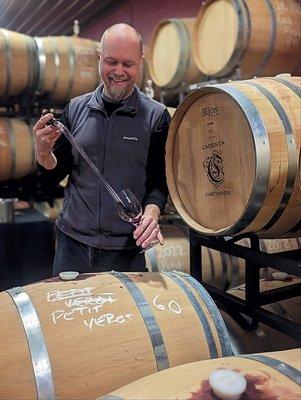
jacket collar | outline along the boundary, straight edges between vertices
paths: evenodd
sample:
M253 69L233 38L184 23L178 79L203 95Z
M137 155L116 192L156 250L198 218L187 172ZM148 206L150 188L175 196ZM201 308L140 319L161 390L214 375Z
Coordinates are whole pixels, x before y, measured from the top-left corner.
M135 84L133 94L128 98L125 100L123 106L118 109L118 111L120 111L131 114L136 114L138 111L140 100L139 95L139 91L136 85ZM101 94L103 90L104 84L102 83L101 85L96 88L94 92L92 92L92 96L88 103L87 104L88 107L95 110L102 110L104 109L104 105Z

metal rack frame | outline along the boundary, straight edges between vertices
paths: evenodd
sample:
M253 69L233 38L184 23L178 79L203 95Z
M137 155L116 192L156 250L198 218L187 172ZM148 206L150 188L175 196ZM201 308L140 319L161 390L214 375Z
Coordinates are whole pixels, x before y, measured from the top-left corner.
M223 238L203 236L190 228L190 261L191 275L202 284L217 303L230 315L234 317L241 327L247 330L253 330L258 327L259 321L301 342L301 325L298 324L265 309L261 306L301 295L301 283L290 285L286 287L260 292L260 269L265 268L268 266L292 275L301 276L301 250L294 250L281 253L268 254L260 250L259 239L257 235L251 234L240 236L233 238ZM207 247L241 258L245 259L245 301L239 298L202 281L202 251L201 246ZM250 239L251 246L250 248L235 244L235 242L243 238ZM251 318L251 323L244 317L247 316Z
M169 105L169 99L171 98L179 104L180 104L189 93L197 89L210 85L223 83L234 80L241 80L241 71L239 66L236 66L233 71L229 74L225 76L219 77L212 77L208 76L202 81L191 84L187 84L187 83L183 81L180 86L173 88L164 88L164 87L160 89L160 102L164 104Z
M42 95L25 92L23 94L16 96L0 97L0 116L9 117L16 117L21 118L25 120L30 124L33 119L38 119L41 115L42 109L46 108L51 110L57 115L61 114L67 104L67 101L58 101L51 99L50 94L46 92Z

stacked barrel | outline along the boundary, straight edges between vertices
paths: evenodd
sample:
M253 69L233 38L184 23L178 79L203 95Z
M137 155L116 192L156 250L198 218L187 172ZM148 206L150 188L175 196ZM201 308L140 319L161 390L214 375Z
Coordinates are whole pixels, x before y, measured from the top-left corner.
M55 37L34 37L4 29L0 29L0 99L5 99L5 103L11 104L23 96L48 95L50 103L55 102L65 103L73 97L94 90L99 82L96 51L98 43L91 40L74 37L59 36ZM0 117L0 181L4 181L21 178L35 171L35 160L34 139L31 127L26 123L24 119L7 117Z
M181 103L173 117L169 133L166 156L169 191L176 208L184 220L196 230L206 235L223 236L230 236L252 232L263 238L300 236L301 206L300 165L301 131L300 96L301 77L262 78L209 86L192 93Z
M172 88L181 86L182 82L189 84L202 79L203 75L197 68L193 59L191 45L192 32L194 24L194 18L186 19L170 19L161 21L155 29L148 51L149 51L148 60L150 73L152 78L156 85L166 88Z
M235 237L256 234L260 239L261 250L270 253L300 249L301 223L301 168L300 164L301 144L301 79L297 75L301 51L301 6L296 1L230 1L206 0L195 19L163 19L154 30L148 49L151 79L166 93L184 92L188 95L179 105L172 117L166 148L166 161L168 188L174 208L172 222L177 212L185 227L179 223L171 228L163 226L165 241L163 248L152 249L147 259L148 267L160 270L181 269L190 273L190 252L187 226L204 236ZM202 246L202 279L241 299L245 297L245 261ZM245 332L227 312L221 312L238 354L251 352L295 348L300 345L297 341L261 324L253 332ZM144 379L113 392L109 395L130 398L131 394L142 398L146 392L154 398L163 398L167 391L171 398L193 394L192 398L210 398L210 387L205 392L196 386L187 384L182 392L179 386L172 392L177 376L170 371L162 377L165 388L161 385L161 376L155 374L150 380ZM300 277L281 273L266 267L261 277L260 292L281 288L300 283ZM263 306L266 310L299 324L300 296ZM250 247L248 240L244 239L237 244ZM291 354L299 354L296 348ZM283 392L277 387L278 395Z
M283 72L292 73L297 72L300 61L299 57L301 50L301 36L300 31L301 9L300 4L293 0L269 0L263 1L259 4L257 0L235 0L231 1L217 0L206 0L200 8L196 16L192 18L171 18L160 21L153 31L152 37L148 45L148 62L151 77L155 84L167 91L182 88L183 91L187 86L195 83L202 84L209 80L224 80L230 77L237 76L242 79L251 78L255 76L272 76Z
M17 179L29 174L35 170L36 163L35 158L35 154L34 137L29 125L26 122L19 118L0 117L0 181L6 181L10 179Z
M180 105L173 116L168 138L166 159L169 191L177 213L186 224L202 234L213 236L232 236L253 233L266 240L273 238L277 246L282 246L280 241L291 243L301 235L300 153L300 78L291 76L300 64L301 42L301 8L299 3L291 0L280 1L270 0L259 3L253 0L241 1L206 0L203 4L195 18L171 18L160 21L155 28L148 46L148 64L152 81L167 92L196 83L204 87L189 95ZM211 266L203 253L203 272L205 280L219 271L216 284L228 282L230 286L244 282L242 262L233 257L230 263L217 261L212 250L209 258L216 267ZM231 78L252 78L256 76L270 77L243 81L232 81L226 84L217 84ZM171 235L169 229L167 243L176 242L177 234ZM155 268L162 268L162 251ZM230 280L225 278L225 270L231 271ZM154 255L148 261L149 265L154 264ZM165 256L163 262L168 264Z
M145 273L121 273L113 271L107 273L82 275L74 282L62 281L57 277L23 287L10 289L0 294L1 309L0 314L3 323L0 328L3 345L0 349L0 362L3 378L0 384L0 398L11 399L43 398L86 399L96 398L115 390L114 395L124 393L125 399L132 398L123 386L129 384L133 394L142 398L164 398L167 392L175 400L185 390L205 388L200 380L206 381L206 390L210 391L207 380L212 372L221 368L240 372L248 382L246 391L255 390L255 377L258 393L279 395L285 387L287 395L295 394L301 379L295 379L298 375L299 349L274 353L240 355L231 342L221 315L211 298L201 285L188 274L177 272ZM155 383L142 385L138 379L151 379Z
M77 37L56 36L50 37L33 37L4 29L0 29L0 61L1 65L0 88L0 96L2 97L22 94L27 92L32 93L37 92L42 94L46 92L50 94L50 99L65 101L80 94L86 93L94 89L98 85L97 52L98 43L94 41Z
M99 400L128 399L158 400L165 399L175 400L180 399L219 399L223 400L234 399L298 399L300 395L300 348L296 351L287 351L222 358L186 364L150 375L99 398Z
M208 0L202 6L196 18L195 27L193 35L193 46L196 63L203 73L212 77L220 77L231 75L236 68L240 68L240 78L244 79L256 76L268 76L286 72L294 73L300 61L299 56L301 49L301 36L300 29L301 7L296 1L288 0L281 1L271 0L259 2L255 0L236 0L229 2L221 0Z
M180 273L119 273L113 271L109 273L81 275L75 282L61 281L58 277L21 288L16 288L0 293L0 316L3 323L0 329L3 344L0 349L0 362L2 373L0 388L0 397L4 399L53 398L64 399L93 399L125 384L155 372L184 363L225 356L231 356L232 352L228 335L220 313L211 298L201 285L188 274Z

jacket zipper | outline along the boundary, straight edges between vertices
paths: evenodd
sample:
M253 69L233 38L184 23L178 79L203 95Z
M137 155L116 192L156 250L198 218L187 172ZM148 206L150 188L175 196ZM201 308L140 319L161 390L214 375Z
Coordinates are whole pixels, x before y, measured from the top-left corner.
M100 164L100 171L103 175L104 168L105 150L105 149L108 133L110 129L111 123L111 117L108 117L106 113L105 114L106 122L107 122L105 131L104 136L102 150ZM101 182L98 181L98 185L99 189L98 194L98 209L100 209L100 221L101 233L99 236L99 248L100 250L103 246L103 239L104 235L103 228L103 207L100 207L100 202ZM99 221L97 221L98 227L99 225Z

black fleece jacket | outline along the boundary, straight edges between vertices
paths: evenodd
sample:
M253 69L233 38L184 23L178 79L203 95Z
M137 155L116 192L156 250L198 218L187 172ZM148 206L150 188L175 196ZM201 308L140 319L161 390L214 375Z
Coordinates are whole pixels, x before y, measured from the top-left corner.
M170 119L169 115L165 106L147 97L136 86L132 96L125 100L122 105L109 116L107 115L101 95L103 86L99 86L94 92L83 95L71 100L61 117L61 121L70 131L74 135L89 157L99 169L116 192L129 188L144 206L148 204L156 204L162 212L165 206L168 191L166 183L165 166L165 146ZM66 234L75 239L90 246L106 249L126 249L135 247L135 242L132 237L134 226L120 219L113 200L85 160L72 148L65 136L61 135L56 144L54 150L58 163L55 169L48 171L42 168L49 178L58 181L69 175L63 208L56 223L58 228Z

